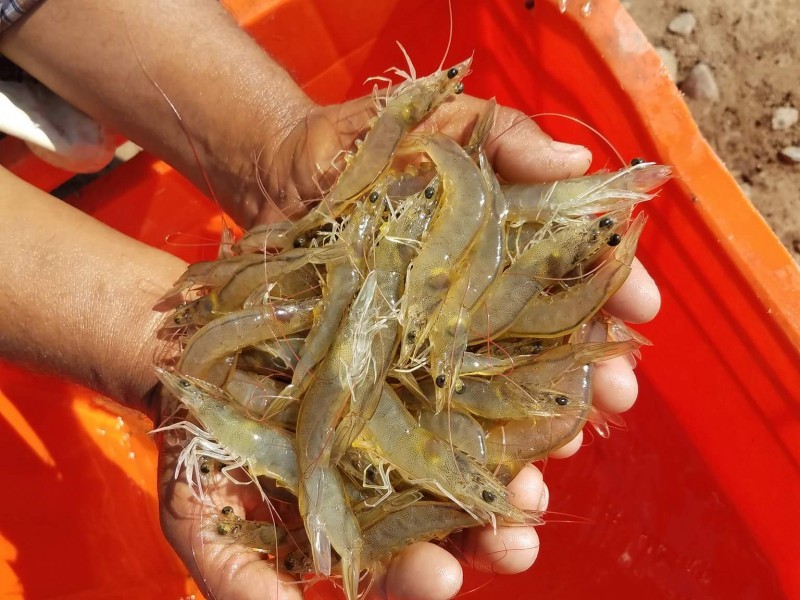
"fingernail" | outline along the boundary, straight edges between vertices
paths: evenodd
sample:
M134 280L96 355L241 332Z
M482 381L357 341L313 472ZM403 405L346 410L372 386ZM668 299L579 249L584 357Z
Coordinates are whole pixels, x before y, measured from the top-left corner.
M551 149L555 152L561 154L568 154L578 156L583 155L590 160L592 155L586 147L579 145L575 145L553 140L550 144Z
M549 503L549 499L550 495L548 486L545 484L543 484L542 494L539 503L539 510L544 512L547 508Z

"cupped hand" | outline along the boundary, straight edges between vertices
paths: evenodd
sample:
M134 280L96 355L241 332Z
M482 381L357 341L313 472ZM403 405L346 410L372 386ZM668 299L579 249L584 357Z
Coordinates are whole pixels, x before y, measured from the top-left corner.
M350 148L375 114L372 99L364 98L339 105L313 108L286 136L274 152L260 163L265 198L244 208L237 216L245 226L296 217L336 179L336 160L344 148ZM224 599L271 598L301 598L304 589L295 579L278 571L258 553L251 552L229 539L214 534L207 524L212 521L208 508L195 500L183 479L174 480L174 449L162 453L161 505L163 530L208 596ZM483 571L495 573L518 573L532 566L538 553L538 538L532 526L500 527L495 532L489 528L474 529L454 536L443 546L427 543L413 544L394 557L369 591L373 598L435 600L450 598L458 593L462 580L461 563ZM512 182L550 181L584 174L592 162L588 149L554 141L520 112L500 106L485 150L502 179ZM636 376L629 362L622 357L598 364L593 385L595 405L605 413L619 413L630 408L637 396ZM654 317L660 307L659 291L643 266L636 260L628 281L605 307L608 312L631 323L645 322ZM439 107L418 129L440 131L464 143L487 101L461 95ZM529 465L509 485L513 503L524 509L536 511L546 509L548 494L540 471ZM217 506L231 505L239 516L251 518L260 500L252 487L237 486L227 482L215 486L213 503ZM581 434L553 455L569 456L581 446Z

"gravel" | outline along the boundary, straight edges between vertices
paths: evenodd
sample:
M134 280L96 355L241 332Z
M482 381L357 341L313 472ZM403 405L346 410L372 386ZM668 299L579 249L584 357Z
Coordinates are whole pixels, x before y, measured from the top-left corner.
M694 66L689 74L681 85L682 91L689 97L693 99L715 102L720 99L720 92L714 75L711 69L706 63L700 62Z
M667 28L672 33L686 37L692 34L696 25L696 19L691 12L686 11L680 13L670 21Z
M785 106L774 109L772 120L772 129L777 131L788 129L798 122L799 114L796 108L788 106Z

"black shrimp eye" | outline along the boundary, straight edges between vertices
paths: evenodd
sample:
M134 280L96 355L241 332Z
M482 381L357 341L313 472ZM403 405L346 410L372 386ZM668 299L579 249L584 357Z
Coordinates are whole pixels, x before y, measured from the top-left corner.
M294 240L293 244L295 248L299 248L305 245L306 241L304 237L300 236Z
M221 513L225 516L231 516L234 512L233 508L230 506L226 506L222 508Z
M615 233L609 237L607 244L613 247L619 245L622 239L621 235Z
M446 378L444 374L439 374L435 379L435 384L440 388L444 388L446 383Z
M600 228L607 229L613 226L614 222L612 218L608 217L604 217L600 219L599 223L598 223Z
M432 199L435 193L435 188L431 186L425 189L424 194L427 199Z
M568 404L569 400L566 396L558 396L555 398L555 402L560 406L565 406Z
M296 561L294 557L292 556L287 556L287 557L284 562L284 565L287 570L294 570L296 567Z
M455 78L458 74L458 69L454 67L450 68L447 72L447 76L450 80L451 79Z
M634 157L630 162L631 166L635 166L643 163L646 162L645 159L638 157Z
M184 388L188 388L191 387L191 383L188 380L182 379L180 380L179 381L179 385Z
M412 342L415 341L416 337L416 333L412 331L408 333L406 337L407 337L408 341Z
M209 464L207 462L203 462L200 466L200 469L201 473L205 474L209 474L211 472L211 468ZM223 514L225 514L224 509L223 510Z
M482 493L482 497L485 502L490 503L494 502L496 498L495 494L492 492L488 490L484 490Z
M372 191L369 196L369 202L374 203L378 200L379 196L379 195L377 191Z
M454 93L456 94L460 94L463 92L464 88L463 82L458 82L455 87L454 89Z

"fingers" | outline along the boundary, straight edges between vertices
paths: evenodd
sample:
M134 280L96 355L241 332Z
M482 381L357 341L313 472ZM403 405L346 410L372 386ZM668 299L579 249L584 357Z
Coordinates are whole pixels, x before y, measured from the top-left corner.
M636 257L632 263L630 275L619 291L610 298L604 308L613 315L625 321L632 323L646 323L653 319L659 311L661 304L661 297L657 286L654 281L640 261Z
M464 553L464 560L473 568L482 572L501 574L509 574L518 573L528 569L538 557L539 539L534 528L530 526L499 526L496 532L489 526L471 530L461 536L460 546ZM508 485L508 489L512 493L511 500L514 505L528 511L546 511L549 494L540 471L531 465L527 465Z
M583 441L583 433L581 429L576 436L570 441L561 447L549 453L550 458L559 459L568 458L574 455L581 448Z
M455 596L460 590L463 578L462 568L457 559L449 551L430 543L422 542L411 545L399 553L391 562L383 583L382 596L388 600L412 599L417 600L446 600Z
M301 600L301 587L291 576L277 573L271 564L263 559L261 554L247 550L230 537L219 535L215 529L214 511L194 497L184 479L174 479L174 449L168 448L161 453L159 494L162 530L173 547L207 597L235 600ZM253 504L253 486L238 486L225 481L207 490L215 507L231 506L237 515L244 516L246 507Z
M495 123L492 129L485 149L489 159L500 176L507 181L526 183L544 182L584 175L589 168L592 156L589 150L583 147L555 141L545 133L527 116L516 110L500 106L497 110ZM439 130L463 144L469 137L472 127L487 104L486 100L462 95L442 105L420 129L427 130Z

